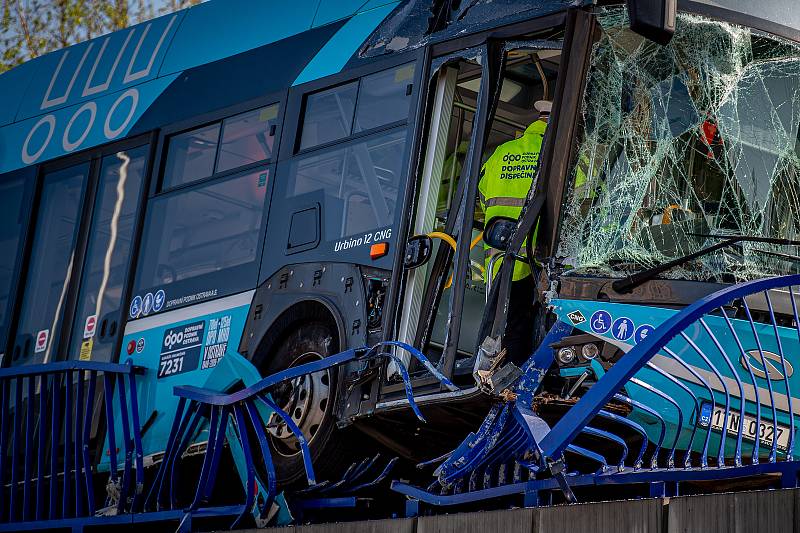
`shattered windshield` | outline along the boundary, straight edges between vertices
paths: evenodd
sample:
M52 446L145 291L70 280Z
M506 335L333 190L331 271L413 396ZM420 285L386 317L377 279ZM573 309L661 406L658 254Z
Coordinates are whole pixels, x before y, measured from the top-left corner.
M679 15L675 36L669 46L659 46L629 31L625 12L617 9L600 16L604 32L594 49L581 112L581 131L572 178L574 182L565 204L558 254L563 264L574 267L577 273L592 273L617 277L688 254L721 241L709 235L742 235L799 239L800 231L800 47L744 28L691 15ZM702 257L664 274L668 277L701 280L732 281L798 272L798 247L752 243L742 243Z

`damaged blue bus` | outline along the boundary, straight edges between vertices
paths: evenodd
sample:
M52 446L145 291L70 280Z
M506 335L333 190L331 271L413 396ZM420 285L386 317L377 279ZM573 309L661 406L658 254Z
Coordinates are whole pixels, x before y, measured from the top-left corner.
M789 0L584 1L576 0L307 0L261 3L214 0L34 59L0 76L0 199L4 253L0 263L0 530L142 526L189 530L428 512L636 496L673 495L730 487L797 487L800 338L800 15ZM553 104L533 182L518 218L486 217L478 198L483 165L500 145L519 137L540 117L540 101ZM523 262L531 270L530 320L510 316L514 265ZM524 361L505 357L509 335L527 336L535 347Z

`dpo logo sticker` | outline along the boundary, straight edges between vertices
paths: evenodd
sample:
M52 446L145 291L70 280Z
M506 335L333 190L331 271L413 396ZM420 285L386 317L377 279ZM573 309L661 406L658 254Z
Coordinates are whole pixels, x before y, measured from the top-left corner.
M162 378L176 375L196 369L199 363L203 341L204 321L201 321L174 328L170 328L165 331L162 344L157 378Z

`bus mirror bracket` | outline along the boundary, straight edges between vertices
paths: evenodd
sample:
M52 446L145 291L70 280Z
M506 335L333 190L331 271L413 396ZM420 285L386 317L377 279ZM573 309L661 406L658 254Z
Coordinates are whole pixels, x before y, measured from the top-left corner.
M517 220L509 217L499 216L491 218L486 227L483 236L484 242L492 248L503 251L506 251L512 236L517 226Z
M630 21L631 30L648 39L662 45L668 44L674 34L677 6L677 0L626 0Z
M417 235L410 238L407 243L404 259L404 268L407 270L415 269L427 263L431 256L433 247L431 238L427 235Z

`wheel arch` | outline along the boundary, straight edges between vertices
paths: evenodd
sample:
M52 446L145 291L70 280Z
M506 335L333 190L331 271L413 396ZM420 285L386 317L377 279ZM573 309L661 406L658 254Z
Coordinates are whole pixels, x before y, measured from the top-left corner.
M315 296L311 296L288 304L276 314L275 318L264 331L250 357L251 362L260 370L268 363L276 348L287 334L304 321L311 320L321 320L332 325L337 335L336 341L337 345L337 351L342 349L346 338L344 324L341 314L334 303L327 298Z

